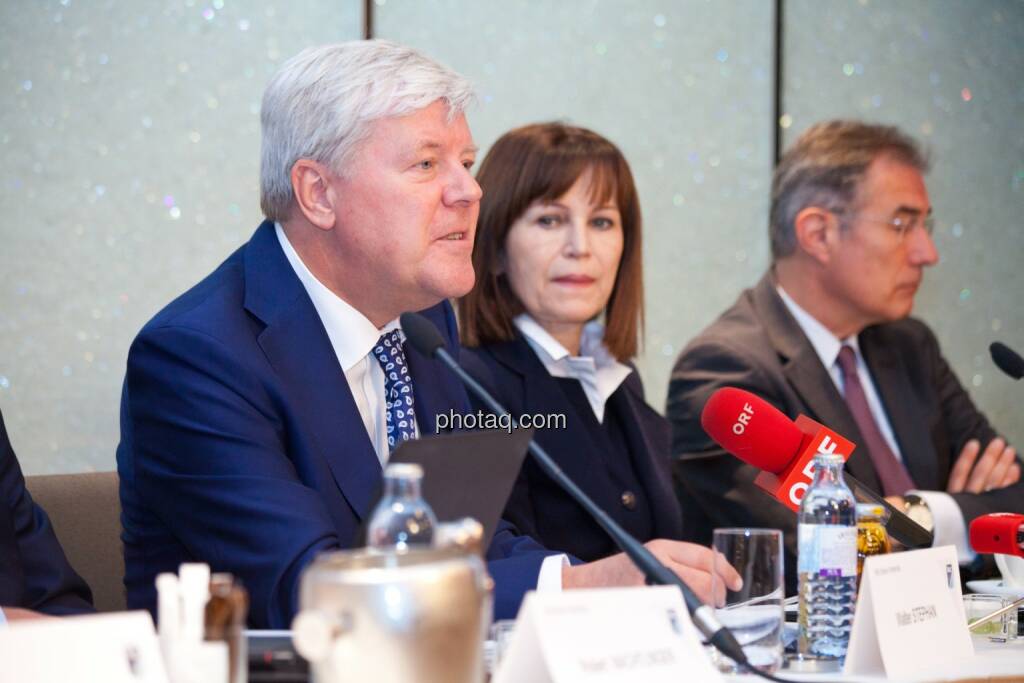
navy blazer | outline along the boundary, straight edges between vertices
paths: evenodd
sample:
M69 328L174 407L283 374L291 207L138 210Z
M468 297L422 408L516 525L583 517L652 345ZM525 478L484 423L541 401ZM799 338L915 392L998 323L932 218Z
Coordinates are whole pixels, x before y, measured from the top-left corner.
M626 528L629 511L622 506L623 487L612 476L599 454L604 444L596 444L594 434L581 423L578 413L522 335L511 341L463 350L462 365L515 416L526 414L566 415L566 429L540 429L535 437L568 476L603 509ZM673 491L669 460L670 424L645 402L641 380L634 370L610 398L606 410L618 412L634 462L634 471L641 486L634 493L652 516L653 535L640 541L658 538L681 539L683 530L680 507ZM569 553L588 562L618 551L605 532L528 457L522 468L504 515L506 519L547 547ZM474 405L475 409L487 410L483 405Z
M260 628L287 628L298 607L299 573L321 552L350 546L382 480L381 467L321 320L280 246L272 222L265 221L250 240L204 280L170 304L146 324L130 348L122 398L121 441L117 449L129 608L155 608L154 578L186 561L202 561L240 577L251 594L250 625ZM489 568L496 582L495 617L514 617L524 592L534 586L545 551L530 539L513 533L507 524L498 531L488 551ZM405 350L413 382L420 434L430 434L437 414L469 407L465 391L452 373L407 346ZM443 333L450 354L458 353L456 323L447 301L423 312Z
M21 607L52 615L63 615L93 612L91 592L85 582L70 566L44 510L34 502L26 488L22 472L7 435L2 416L0 414L0 606Z

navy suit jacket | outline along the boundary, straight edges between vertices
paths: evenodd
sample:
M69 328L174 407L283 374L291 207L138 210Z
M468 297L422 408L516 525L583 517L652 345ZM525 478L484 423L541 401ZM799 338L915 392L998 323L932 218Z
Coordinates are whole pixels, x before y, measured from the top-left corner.
M85 582L71 567L56 537L48 517L43 509L34 502L26 488L22 472L7 435L2 416L0 414L0 606L21 607L52 615L64 615L93 612L91 592Z
M630 512L622 506L623 488L603 463L600 453L604 445L596 443L575 409L524 338L519 334L512 341L463 350L462 365L515 416L525 414L566 415L566 429L551 428L537 431L535 438L555 460L559 467L607 512L628 530ZM610 398L606 409L618 412L634 461L634 470L641 486L635 494L652 516L654 534L650 538L680 539L683 531L680 507L673 490L670 466L670 424L644 401L641 378L633 371ZM591 518L588 513L559 488L531 458L526 459L504 515L520 530L552 549L563 551L588 561L618 552L605 532Z
M214 571L229 571L241 578L251 594L250 623L253 627L287 628L298 607L299 574L321 551L349 547L381 483L381 467L320 318L278 243L273 223L266 221L249 241L200 283L167 306L144 327L130 348L121 406L121 441L117 450L129 608L155 608L155 576L188 561L206 561ZM495 617L513 617L525 591L534 587L546 550L506 525L498 530L488 551L489 568L496 582ZM431 433L435 414L469 408L464 388L442 365L406 347L421 435ZM450 353L457 354L457 330L451 307L445 302L423 312L443 333Z

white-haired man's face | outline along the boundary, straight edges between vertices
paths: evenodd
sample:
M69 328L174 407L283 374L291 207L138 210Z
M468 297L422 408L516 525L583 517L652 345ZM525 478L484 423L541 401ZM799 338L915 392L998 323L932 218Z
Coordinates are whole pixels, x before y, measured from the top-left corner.
M335 264L346 269L345 280L359 282L364 311L370 317L392 317L403 311L424 309L447 298L465 295L475 284L471 256L482 191L469 171L475 161L476 147L463 114L449 122L447 106L441 100L410 115L378 120L372 124L369 136L357 149L343 176L331 178L331 186L339 199L333 236Z

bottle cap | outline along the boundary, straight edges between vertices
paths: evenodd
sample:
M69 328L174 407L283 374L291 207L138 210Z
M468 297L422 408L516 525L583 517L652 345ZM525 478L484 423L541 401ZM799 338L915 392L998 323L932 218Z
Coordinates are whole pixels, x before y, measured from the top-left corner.
M422 479L424 474L422 466L416 463L393 463L386 466L384 476L388 478L415 479Z
M885 515L886 511L883 505L875 503L857 503L856 507L857 521L869 519L882 519Z

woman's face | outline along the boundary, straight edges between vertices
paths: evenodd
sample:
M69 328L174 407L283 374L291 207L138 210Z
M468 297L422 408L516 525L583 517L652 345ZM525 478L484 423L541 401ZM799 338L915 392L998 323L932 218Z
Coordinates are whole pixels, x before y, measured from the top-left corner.
M531 317L558 339L577 337L584 324L604 310L612 291L623 249L623 231L621 217L614 197L601 206L593 203L590 190L591 174L588 170L582 174L564 195L554 200L534 202L513 224L507 236L503 256L503 270L507 276L512 290Z

